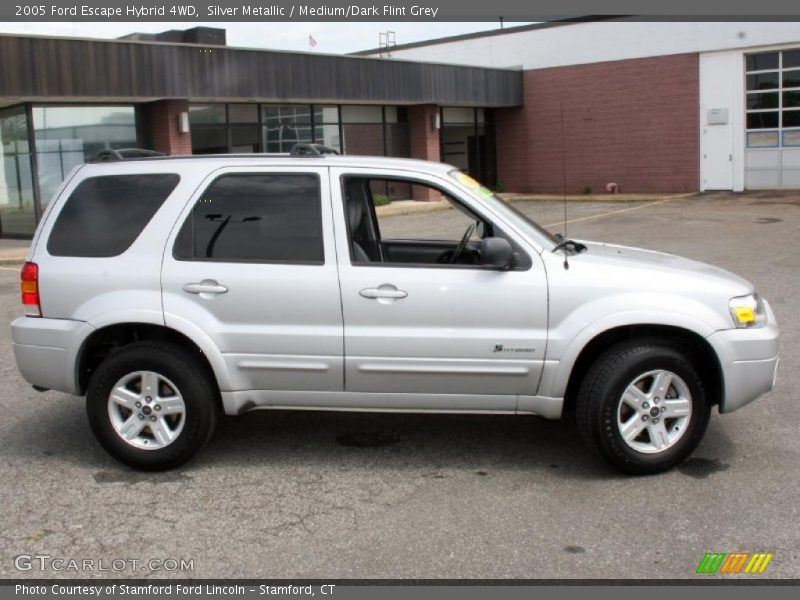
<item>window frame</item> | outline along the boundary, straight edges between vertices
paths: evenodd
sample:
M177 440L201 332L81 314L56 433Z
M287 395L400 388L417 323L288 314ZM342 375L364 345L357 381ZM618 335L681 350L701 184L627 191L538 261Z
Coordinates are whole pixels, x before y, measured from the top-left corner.
M215 263L230 264L254 264L300 266L324 266L326 263L324 213L322 187L322 178L318 172L308 171L275 170L265 171L258 170L250 171L236 171L224 171L211 178L198 194L194 194L183 219L176 223L176 232L172 241L171 253L173 260L181 262ZM317 199L319 210L319 243L322 259L318 261L245 259L217 258L199 257L195 256L187 257L181 257L178 253L178 245L184 228L192 217L195 208L205 197L208 192L219 180L229 177L249 177L280 176L313 176L317 184ZM192 239L192 252L194 252L194 239Z
M341 206L343 213L350 267L373 267L443 269L485 271L501 271L489 265L481 265L438 263L361 262L356 262L353 249L353 243L346 203L345 182L347 178L360 178L369 180L392 181L427 187L447 196L467 212L479 218L479 220L492 226L493 237L497 237L497 230L502 231L502 236L511 243L513 251L523 257L524 264L516 265L502 272L524 272L533 268L533 261L530 254L514 236L508 233L508 228L497 224L497 220L477 210L467 202L457 193L441 185L412 176L369 172L346 171L338 174ZM369 205L369 212L374 220L379 243L383 240L374 202ZM437 242L453 242L450 240L419 240L411 239L402 241ZM459 208L453 205L452 210L458 210L463 213Z

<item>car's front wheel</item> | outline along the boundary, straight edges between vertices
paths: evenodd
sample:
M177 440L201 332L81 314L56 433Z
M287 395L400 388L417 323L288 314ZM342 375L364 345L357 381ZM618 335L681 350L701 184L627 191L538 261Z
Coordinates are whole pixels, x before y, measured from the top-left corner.
M87 411L91 427L100 444L116 459L134 468L149 470L163 470L176 467L188 461L210 438L216 426L219 401L215 385L196 357L178 346L153 342L142 342L129 345L113 353L101 363L91 377L87 392Z
M686 352L680 347L652 339L636 339L617 344L599 357L585 375L576 400L576 414L580 433L584 441L598 448L603 456L612 466L626 473L645 474L667 470L686 458L698 445L706 429L710 414L710 406L701 378Z

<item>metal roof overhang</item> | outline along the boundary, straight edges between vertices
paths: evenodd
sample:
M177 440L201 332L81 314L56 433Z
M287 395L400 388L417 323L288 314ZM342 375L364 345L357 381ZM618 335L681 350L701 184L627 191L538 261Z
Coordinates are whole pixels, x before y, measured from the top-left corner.
M518 106L522 104L522 71L348 56L153 42L0 35L0 106L26 101L53 102L137 102L171 98L195 101L228 101L412 104L496 107Z

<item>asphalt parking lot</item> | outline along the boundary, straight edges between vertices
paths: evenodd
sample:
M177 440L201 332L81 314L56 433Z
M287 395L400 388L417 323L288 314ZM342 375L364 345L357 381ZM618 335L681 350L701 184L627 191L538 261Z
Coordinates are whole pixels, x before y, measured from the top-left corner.
M86 421L82 400L57 393L38 394L25 384L14 367L8 327L0 328L0 375L5 385L0 401L0 577L76 577L76 572L16 571L13 557L26 553L78 559L193 559L193 572L103 572L89 576L302 578L692 578L705 552L763 551L775 553L765 577L800 578L800 414L797 391L800 387L800 325L794 310L800 309L800 196L754 193L744 196L716 195L656 202L570 204L569 236L647 247L714 263L751 279L773 306L782 330L782 364L774 393L728 416L714 415L703 443L689 461L670 473L646 478L621 477L580 444L574 425L528 417L259 412L224 420L208 448L184 469L161 474L137 473L114 463L94 441ZM0 314L7 324L19 314L17 271L4 269L0 273ZM557 202L520 202L515 205L548 226L560 223L564 208ZM424 227L448 212L398 216L398 227Z

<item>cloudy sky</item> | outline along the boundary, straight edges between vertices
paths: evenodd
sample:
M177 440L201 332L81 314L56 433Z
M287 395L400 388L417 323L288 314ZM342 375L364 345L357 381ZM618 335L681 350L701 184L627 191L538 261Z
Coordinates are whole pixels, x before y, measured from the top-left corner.
M410 23L390 22L348 23L316 22L266 23L262 22L250 23L143 23L0 23L0 33L22 33L32 35L115 38L135 31L146 32L156 32L172 29L183 29L202 25L227 29L227 41L230 46L265 48L296 51L309 51L309 36L313 36L318 45L312 51L323 53L345 53L378 47L379 32L394 31L397 43L401 44L458 34L495 29L499 27L499 22L465 23L440 22L436 23L414 22ZM506 23L507 27L522 23Z

